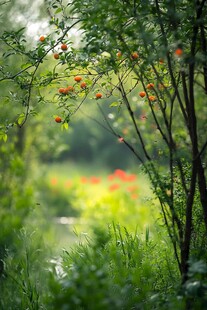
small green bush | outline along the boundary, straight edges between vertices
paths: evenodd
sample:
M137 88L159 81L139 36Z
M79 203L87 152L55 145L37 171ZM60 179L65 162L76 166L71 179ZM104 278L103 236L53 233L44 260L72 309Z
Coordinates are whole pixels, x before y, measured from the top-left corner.
M8 250L7 256L4 260L4 272L0 280L0 292L1 290L0 307L1 310L19 310L28 309L33 310L46 309L44 303L45 296L47 295L48 283L48 267L49 269L48 257L49 253L44 244L40 233L28 231L23 227L16 235L18 239L18 252L15 253Z
M33 188L29 180L28 174L26 170L24 159L19 153L15 145L17 142L15 137L10 142L4 143L0 143L0 191L0 215L1 223L0 246L0 262L3 261L7 254L7 250L16 252L18 248L18 240L15 232L22 228L25 220L33 205L34 205ZM3 264L0 270L0 279L3 272Z
M156 293L160 300L163 295L170 294L176 282L179 277L177 267L172 256L168 245L162 239L161 244L155 243L149 239L148 232L145 239L138 237L136 233L132 235L126 229L119 226L112 225L107 232L97 227L94 231L94 238L91 239L86 236L86 242L78 244L71 252L65 251L62 258L61 272L57 272L51 273L50 285L52 294L51 305L51 309L88 309L92 310L107 309L153 309L154 299Z

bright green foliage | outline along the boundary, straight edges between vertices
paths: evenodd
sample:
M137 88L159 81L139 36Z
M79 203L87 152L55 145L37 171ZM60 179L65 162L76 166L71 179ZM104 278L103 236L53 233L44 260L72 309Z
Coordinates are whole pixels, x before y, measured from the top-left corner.
M25 167L23 159L17 151L17 141L11 142L10 143L4 144L1 143L0 148L1 152L0 163L1 176L0 177L0 201L1 207L0 212L1 224L0 247L0 259L2 259L6 256L7 250L16 252L18 245L16 244L17 238L16 234L23 225L25 219L34 203L33 198L33 190L30 183L26 183L26 176Z
M0 285L1 292L0 309L6 309L10 310L19 309L29 309L33 310L46 309L44 306L44 299L47 294L48 287L47 268L49 268L48 259L48 251L44 245L43 241L40 234L29 229L21 228L16 234L16 238L18 238L18 252L14 253L10 252L8 257L4 261L4 274L1 278Z
M52 301L52 309L75 309L134 309L150 309L155 303L155 294L157 293L157 299L162 299L166 294L171 292L172 285L175 285L178 271L168 255L169 250L163 240L162 246L156 245L150 239L142 240L136 234L132 236L128 231L117 226L112 225L107 232L99 228L95 229L95 234L92 240L86 236L86 242L82 243L70 252L65 252L62 259L61 269L57 275L51 274L51 287L53 296ZM165 273L165 277L161 276Z

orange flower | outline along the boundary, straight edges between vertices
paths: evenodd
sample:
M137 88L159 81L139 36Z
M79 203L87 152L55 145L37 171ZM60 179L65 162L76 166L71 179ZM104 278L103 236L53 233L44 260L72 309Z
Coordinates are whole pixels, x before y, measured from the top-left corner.
M65 88L61 87L62 88L59 88L58 92L61 94L65 92Z
M136 200L138 198L138 194L134 193L132 194L131 195L131 199Z
M126 189L130 192L135 192L138 188L138 186L136 185L131 185L133 186L130 186Z
M45 36L40 36L39 40L40 42L44 42L45 40Z
M83 176L83 177L80 178L81 183L85 184L86 182L87 184L88 179L87 178Z
M136 175L134 174L133 174L126 176L125 179L126 182L134 182L136 179Z
M72 186L72 182L69 180L68 179L65 183L65 187L68 188L70 188Z
M113 181L115 177L115 175L111 174L112 175L108 175L108 179L109 181Z
M118 51L116 55L119 59L122 55L121 51Z
M95 97L97 98L95 99L101 99L102 97L102 93L96 93Z
M74 79L76 82L80 82L82 79L82 77L80 76L75 76Z
M179 57L181 57L183 53L183 50L181 48L177 48L175 51L175 55Z
M63 94L67 95L69 91L68 88L65 88L63 92Z
M61 46L61 49L64 51L66 51L68 48L67 44L63 43Z
M149 95L149 100L153 102L156 101L156 97L152 95L150 97Z
M59 59L59 54L58 53L54 53L53 57L55 58L53 59Z
M94 176L93 175L90 179L91 184L97 184L101 182L101 178L99 178Z
M81 88L84 89L88 86L87 85L86 82L82 82L80 85Z
M153 83L149 83L146 87L148 89L153 89L154 88L154 84Z
M115 176L122 180L126 177L126 172L120 169L116 169L114 173Z
M56 179L58 178L53 177L55 178L52 178L50 182L52 183L50 184L54 186L57 185L58 180Z
M111 192L119 189L120 187L120 185L116 183L115 183L110 186L109 187L109 191L111 191Z
M69 86L66 88L68 92L73 92L74 91L74 87L73 86Z
M139 96L142 97L142 98L146 96L146 92L145 91L141 91L140 93L139 91Z
M139 56L137 52L133 52L131 55L131 59L134 60L138 59L139 57Z
M60 116L58 116L55 118L55 122L60 123L62 122L62 120Z

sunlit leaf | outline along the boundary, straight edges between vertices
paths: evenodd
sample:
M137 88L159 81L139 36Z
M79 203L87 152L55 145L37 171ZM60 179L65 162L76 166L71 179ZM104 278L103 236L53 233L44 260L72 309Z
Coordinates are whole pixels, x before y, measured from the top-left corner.
M109 105L111 107L116 107L120 105L120 102L114 102Z
M61 130L68 130L69 127L68 122L67 124L66 122L61 125Z
M20 126L21 125L25 118L25 114L23 113L21 113L18 118L17 122Z

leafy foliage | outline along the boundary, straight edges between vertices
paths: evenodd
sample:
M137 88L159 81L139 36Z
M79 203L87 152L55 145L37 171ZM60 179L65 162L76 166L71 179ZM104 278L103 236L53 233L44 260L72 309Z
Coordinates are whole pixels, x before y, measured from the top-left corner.
M0 145L1 153L0 164L1 174L0 191L1 195L0 196L1 206L0 215L2 222L1 226L0 249L0 253L1 265L4 258L7 254L8 249L16 251L18 246L16 243L17 239L15 232L19 230L24 224L24 220L33 204L33 190L30 184L25 182L25 168L23 160L18 152L17 153L15 142L11 142L7 145L3 144ZM24 190L21 188L24 183Z
M167 249L160 249L150 239L142 240L136 235L130 234L127 230L114 225L107 231L100 230L100 228L95 229L95 234L92 240L86 236L86 242L80 244L71 252L65 252L63 257L61 274L51 274L51 287L54 298L52 300L52 307L63 309L67 305L68 308L85 309L130 309L134 308L141 309L148 309L154 304L153 295L156 292L162 295L170 292L172 283L176 280L176 271L167 258ZM161 250L162 257L156 253ZM165 278L161 277L164 271Z
M7 86L1 97L3 105L16 106L8 116L1 115L0 138L6 142L8 133L23 128L30 117L36 115L36 103L41 104L51 102L60 114L52 116L62 129L67 129L73 116L83 110L83 106L88 104L88 97L96 105L102 119L89 115L92 119L113 135L120 142L127 146L142 165L149 178L160 205L163 221L173 246L174 253L184 285L188 285L191 260L207 260L201 249L206 248L207 204L206 167L203 163L206 158L206 108L204 99L207 93L207 77L206 0L200 0L189 3L185 0L177 2L169 1L115 1L75 0L67 3L58 1L47 1L51 30L49 34L40 37L35 47L30 49L25 40L24 29L5 31L1 34L2 54L0 73L0 83ZM104 266L100 276L105 291L109 291L107 270ZM92 280L100 275L80 264L81 273L87 277L92 276ZM75 300L71 299L74 305L88 306L84 289L82 295ZM110 292L106 300L101 296L96 296L96 303L100 303L100 309L111 300ZM53 58L56 62L52 69L42 70L42 64ZM81 35L81 42L77 45L70 35L72 30ZM205 301L205 286L199 285L194 295L202 293ZM141 293L136 302L143 304L147 297ZM186 288L187 304L191 283ZM60 302L64 302L65 296L60 296ZM116 297L114 307L120 303ZM17 145L22 152L22 142ZM146 291L151 291L149 282ZM58 293L62 293L60 284ZM70 289L68 294L72 296Z

